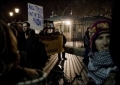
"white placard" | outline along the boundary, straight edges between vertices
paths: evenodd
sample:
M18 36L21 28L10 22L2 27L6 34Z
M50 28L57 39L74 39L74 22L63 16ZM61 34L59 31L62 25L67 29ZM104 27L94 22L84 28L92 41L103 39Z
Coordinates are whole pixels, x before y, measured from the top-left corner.
M42 30L43 28L43 8L44 7L40 6L34 4L28 3L28 22L30 23L30 27L33 29L38 30Z

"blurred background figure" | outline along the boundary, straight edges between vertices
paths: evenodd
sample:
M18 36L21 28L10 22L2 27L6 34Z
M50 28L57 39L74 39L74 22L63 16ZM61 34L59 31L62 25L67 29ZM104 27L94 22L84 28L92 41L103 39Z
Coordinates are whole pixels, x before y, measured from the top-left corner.
M83 42L84 40L84 47L85 49L83 57L84 56L83 62L87 65L88 65L89 59L88 54L90 51L90 40L89 33L90 27L87 27L87 31L85 33L84 38Z
M22 56L20 56L17 44L17 40L14 34L13 35L13 30L10 29L7 25L7 24L2 21L0 21L0 84L3 85L15 85L22 80L22 79L26 77L27 78L32 79L36 77L39 77L39 73L40 71L43 75L45 73L37 69L35 69L23 67L20 66L20 61L21 63L20 58Z
M35 31L31 29L31 30L26 32L25 35L26 40L23 45L23 51L27 52L27 54L25 60L26 61L24 66L37 69L43 70L43 68L45 65L48 59L46 50L45 49L44 44L38 39L40 38L36 38L35 35Z
M58 53L58 60L67 60L67 58L65 56L65 45L67 41L65 35L63 34L62 33L63 37L63 47L64 51L60 53Z

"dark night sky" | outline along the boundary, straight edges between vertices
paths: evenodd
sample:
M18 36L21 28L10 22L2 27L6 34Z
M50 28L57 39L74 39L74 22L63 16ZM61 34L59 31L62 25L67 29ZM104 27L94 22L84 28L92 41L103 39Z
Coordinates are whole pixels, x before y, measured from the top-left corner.
M24 21L28 20L28 15L27 17L28 13L27 8L27 3L30 3L41 6L43 7L43 11L44 15L43 13L44 18L46 18L50 17L51 13L51 11L47 8L45 7L47 6L44 6L46 0L42 1L43 0L31 0L33 1L29 0L9 0L11 1L7 1L5 4L5 14L7 18L11 17L9 15L9 11L13 11L14 13L14 8L17 7L21 10L20 11L18 15L15 14L13 17L13 20L16 16L17 17L22 21Z

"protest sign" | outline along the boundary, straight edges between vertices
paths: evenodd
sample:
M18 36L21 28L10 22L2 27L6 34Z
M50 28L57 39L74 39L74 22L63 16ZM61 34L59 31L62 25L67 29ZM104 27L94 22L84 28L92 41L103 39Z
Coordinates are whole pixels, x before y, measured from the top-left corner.
M28 22L30 23L30 27L33 29L38 30L42 30L43 28L43 7L41 6L36 5L29 3L28 4Z
M52 36L40 36L41 41L45 44L45 48L47 52L47 55L54 55L52 54L63 52L64 50L62 46L63 46L63 35L56 35Z

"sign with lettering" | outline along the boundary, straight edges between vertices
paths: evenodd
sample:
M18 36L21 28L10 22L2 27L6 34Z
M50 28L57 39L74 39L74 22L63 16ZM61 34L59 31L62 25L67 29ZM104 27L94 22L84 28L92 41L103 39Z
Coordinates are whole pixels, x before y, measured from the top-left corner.
M63 52L64 50L62 46L63 46L63 36L61 35L55 35L53 36L40 36L40 38L45 45L45 48L47 52L47 55L51 55L57 53Z
M36 5L29 3L28 4L28 22L30 23L30 27L33 29L38 30L42 30L43 28L43 7L41 6Z

